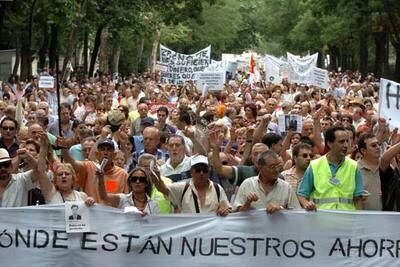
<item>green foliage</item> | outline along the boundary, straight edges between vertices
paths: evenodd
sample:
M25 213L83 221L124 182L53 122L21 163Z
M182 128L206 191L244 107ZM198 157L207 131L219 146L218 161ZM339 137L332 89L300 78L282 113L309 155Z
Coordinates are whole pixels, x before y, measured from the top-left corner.
M26 41L28 34L28 16L34 3L31 51L36 54L46 41L44 34L50 32L50 25L58 30L58 52L64 55L72 31L77 31L76 48L83 47L84 32L88 30L90 49L93 48L95 33L100 26L106 28L110 34L111 44L119 42L122 49L120 59L121 69L127 73L137 68L137 61L142 61L144 69L148 64L156 32L160 30L162 43L175 50L186 53L192 53L209 45L212 45L212 57L217 60L222 53L239 53L251 49L263 54L267 53L279 56L288 51L296 53L314 52L323 50L327 53L337 53L338 60L351 60L356 68L361 51L360 36L366 37L370 61L374 58L374 26L384 24L384 29L388 31L393 45L400 48L400 5L398 0L134 0L116 0L112 1L102 0L20 0L11 2L4 2L0 8L0 36L0 48L15 48L17 38ZM138 55L138 44L144 39L144 50L142 55Z

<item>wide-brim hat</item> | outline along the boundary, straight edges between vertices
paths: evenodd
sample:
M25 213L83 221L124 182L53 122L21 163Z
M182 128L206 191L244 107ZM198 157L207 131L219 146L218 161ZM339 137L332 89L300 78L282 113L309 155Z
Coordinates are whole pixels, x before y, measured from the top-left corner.
M3 148L0 148L0 163L4 162L11 161L11 159L7 150Z

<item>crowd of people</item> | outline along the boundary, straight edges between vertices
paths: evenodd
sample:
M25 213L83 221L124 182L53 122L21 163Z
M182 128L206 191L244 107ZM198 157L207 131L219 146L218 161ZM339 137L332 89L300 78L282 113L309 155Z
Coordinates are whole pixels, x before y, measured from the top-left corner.
M191 80L182 85L172 85L160 83L160 73L132 75L113 82L111 75L104 74L97 78L73 78L60 84L60 98L58 102L57 88L39 88L37 76L27 81L12 80L2 83L0 107L0 206L7 207L63 203L67 201L81 201L90 206L96 203L117 208L136 207L142 214L195 213L215 213L223 217L232 212L239 212L262 208L271 213L284 209L304 209L313 211L317 209L395 211L400 209L399 173L400 137L397 129L391 129L386 121L378 116L379 84L374 76L363 77L357 72L332 72L329 76L329 89L323 89L303 84L292 84L285 80L278 84L259 82L252 83L248 73L240 71L221 90L203 94ZM279 118L285 115L301 115L301 131L292 126L282 131Z

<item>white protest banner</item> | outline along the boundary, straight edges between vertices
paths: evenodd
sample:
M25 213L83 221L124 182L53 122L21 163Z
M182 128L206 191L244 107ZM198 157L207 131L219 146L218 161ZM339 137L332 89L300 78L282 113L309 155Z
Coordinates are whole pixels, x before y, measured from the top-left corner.
M398 231L399 213L379 212L337 212L319 211L315 212L297 211L281 211L270 215L262 210L231 214L224 218L209 214L183 214L143 217L112 208L97 206L89 208L92 223L90 232L69 234L65 232L64 205L48 206L0 209L0 254L2 266L133 266L230 266L397 266L400 256L400 232Z
M380 82L379 99L379 117L384 118L391 128L400 128L400 84L393 81L381 78Z
M292 54L287 51L287 55L289 67L289 82L293 83L297 83L312 84L313 82L313 70L316 65L318 57L318 53L309 56L301 57Z
M288 63L275 57L271 55L267 55L264 59L264 68L266 76L266 81L268 82L277 83L281 83L283 78L283 73L285 69L286 71L288 67Z
M39 83L39 88L54 88L54 77L50 76L40 76Z
M225 77L225 72L197 72L195 75L196 86L197 84L201 90L214 91L219 91L224 89Z
M190 55L178 53L160 44L160 63L167 66L167 71L162 73L161 78L161 82L171 84L182 84L186 81L190 80L194 80L194 73L203 71L210 63L211 46L208 47L196 53Z
M328 89L329 84L327 83L329 82L328 77L328 72L327 70L316 67L314 67L313 70L313 85L324 89Z
M155 65L155 69L156 71L165 72L168 70L168 66L167 65L160 62L157 62Z
M221 72L225 71L225 66L226 62L224 61L218 61L212 60L212 63L207 66L203 71L206 72L217 72L217 71Z

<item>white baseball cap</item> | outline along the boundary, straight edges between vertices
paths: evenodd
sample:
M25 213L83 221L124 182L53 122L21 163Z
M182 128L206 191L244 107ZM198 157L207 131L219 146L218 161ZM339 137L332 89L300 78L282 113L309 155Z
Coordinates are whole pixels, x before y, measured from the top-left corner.
M191 158L191 167L193 167L193 166L201 163L204 164L208 165L208 158L206 156L200 155L196 155Z

